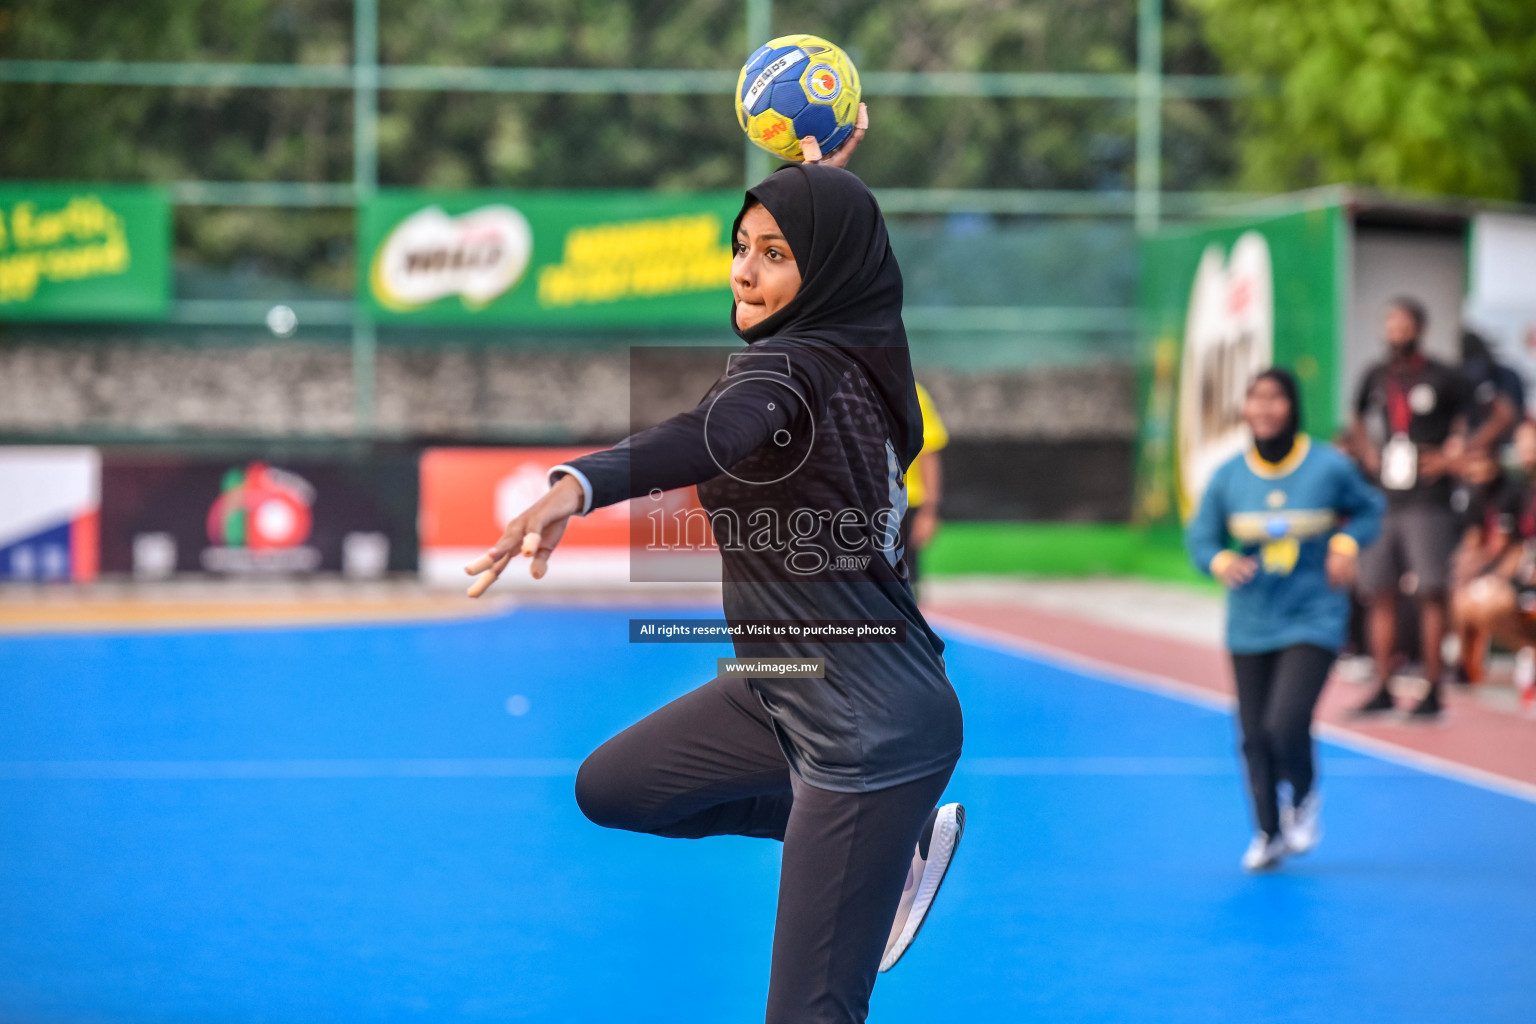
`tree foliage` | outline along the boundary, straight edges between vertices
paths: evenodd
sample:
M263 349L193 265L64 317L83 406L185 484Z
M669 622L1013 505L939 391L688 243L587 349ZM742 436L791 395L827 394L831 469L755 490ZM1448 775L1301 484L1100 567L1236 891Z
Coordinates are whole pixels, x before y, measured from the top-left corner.
M351 96L339 90L127 87L0 83L0 179L139 182L212 181L339 181L351 174ZM131 3L105 3L100 0L0 0L0 59L237 62L331 64L351 61L351 0L135 0ZM351 287L351 217L348 211L280 211L196 207L176 211L177 264L274 275L339 291Z
M1206 37L1232 74L1244 76L1261 88L1278 82L1278 89L1245 104L1242 164L1246 184L1260 190L1295 188L1330 182L1351 182L1393 189L1507 199L1536 197L1536 1L1529 0L1290 0L1258 4L1249 0L1183 0L1203 17Z
M383 185L437 188L524 187L735 188L743 180L745 144L726 95L486 94L386 89L380 96L379 177ZM352 178L352 96L349 90L122 87L0 84L0 178L49 180L346 182ZM742 0L380 0L379 57L387 65L714 69L734 73L751 48ZM1129 189L1134 179L1134 108L1128 100L917 97L872 99L874 128L860 153L858 171L875 187ZM818 33L841 43L864 70L1130 72L1136 66L1136 2L1122 0L773 0L773 31ZM0 0L0 58L344 64L352 60L352 0ZM189 207L177 213L178 259L225 270L253 260L268 271L344 288L349 230L346 211L264 218L263 211ZM1228 172L1230 142L1221 106L1170 101L1165 107L1169 188L1221 187ZM1177 17L1168 27L1170 71L1205 71L1211 62L1189 20Z
M380 176L385 184L428 186L734 187L742 180L744 147L727 96L681 96L488 94L400 90L381 95ZM351 170L351 96L347 90L278 90L5 85L0 91L0 177L120 180L346 181ZM380 51L384 64L507 67L630 67L734 70L758 40L746 40L745 5L738 0L380 0ZM873 103L876 125L859 166L873 184L900 187L1122 188L1130 184L1135 117L1127 101L881 97ZM774 0L774 32L813 31L838 41L867 70L1128 72L1135 68L1136 3L1123 0ZM341 64L351 60L352 4L347 0L138 0L130 5L83 0L0 0L0 58ZM1174 112L1194 141L1193 164L1222 145L1219 118L1190 105Z

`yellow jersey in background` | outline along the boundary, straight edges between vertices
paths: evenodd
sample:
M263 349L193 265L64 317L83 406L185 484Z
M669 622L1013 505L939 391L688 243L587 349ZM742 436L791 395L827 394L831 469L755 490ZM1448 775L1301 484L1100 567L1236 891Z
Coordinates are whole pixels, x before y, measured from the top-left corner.
M926 498L926 488L922 473L922 456L944 449L948 441L948 434L925 388L919 382L916 386L923 422L923 447L910 468L907 476L908 506L914 508L923 504Z

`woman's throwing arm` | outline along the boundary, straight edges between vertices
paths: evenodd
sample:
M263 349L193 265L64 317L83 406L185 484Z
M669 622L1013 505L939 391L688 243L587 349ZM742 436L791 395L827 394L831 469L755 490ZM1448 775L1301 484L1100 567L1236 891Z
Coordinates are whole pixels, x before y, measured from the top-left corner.
M717 386L699 406L631 436L609 449L583 456L551 470L552 481L564 473L579 474L589 501L580 514L657 490L666 491L711 480L772 439L777 431L792 429L797 411L805 407L796 385L775 375L753 375L723 387Z
M790 430L804 401L787 376L756 374L724 387L717 386L700 406L629 437L611 449L593 453L550 470L551 490L509 522L500 539L485 555L466 566L466 573L477 577L467 594L479 598L519 554L531 557L530 573L537 579L545 574L550 557L568 525L569 517L657 490L668 490L711 480L775 436L776 431Z

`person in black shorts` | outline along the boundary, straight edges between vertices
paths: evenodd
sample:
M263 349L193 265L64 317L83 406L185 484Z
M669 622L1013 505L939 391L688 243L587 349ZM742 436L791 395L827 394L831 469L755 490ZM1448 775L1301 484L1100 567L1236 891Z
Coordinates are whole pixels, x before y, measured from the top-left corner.
M1442 644L1446 630L1446 606L1451 560L1458 538L1458 521L1451 504L1454 466L1468 444L1480 447L1503 425L1494 417L1468 442L1464 430L1474 402L1468 380L1454 368L1424 355L1420 347L1427 314L1416 300L1402 296L1388 306L1384 328L1390 356L1367 371L1357 393L1351 443L1354 457L1387 494L1387 509L1380 540L1360 555L1360 587L1369 607L1368 636L1378 684L1375 694L1356 711L1366 715L1395 709L1388 683L1391 677L1398 589L1408 580L1419 605L1425 693L1409 713L1414 718L1434 718L1441 713Z
M695 409L551 471L552 491L511 522L501 540L471 570L499 574L519 552L532 555L532 574L541 576L571 514L695 483L722 556L724 617L735 628L752 623L883 622L900 628L895 642L832 642L828 639L733 637L738 658L822 658L824 678L721 675L611 738L585 760L575 781L578 805L602 826L679 838L738 835L782 840L783 857L767 1010L768 1024L849 1024L865 1020L874 980L903 954L923 923L964 828L963 807L939 803L962 749L962 712L945 670L943 642L924 620L905 575L899 533L906 506L905 476L924 438L901 313L902 280L876 200L859 179L841 168L811 164L783 167L749 191L734 228L733 328L747 344Z

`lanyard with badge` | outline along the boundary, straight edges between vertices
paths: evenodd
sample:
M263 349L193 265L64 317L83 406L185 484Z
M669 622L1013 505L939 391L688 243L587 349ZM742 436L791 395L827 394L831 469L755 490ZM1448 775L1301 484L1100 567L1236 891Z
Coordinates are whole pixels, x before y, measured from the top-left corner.
M1380 477L1382 486L1388 490L1411 490L1418 481L1418 450L1408 436L1412 415L1409 397L1396 375L1387 375L1387 410L1391 435L1382 450Z

